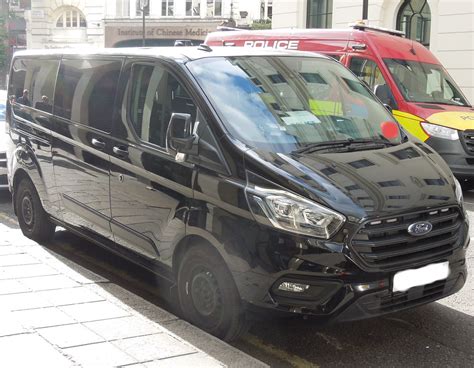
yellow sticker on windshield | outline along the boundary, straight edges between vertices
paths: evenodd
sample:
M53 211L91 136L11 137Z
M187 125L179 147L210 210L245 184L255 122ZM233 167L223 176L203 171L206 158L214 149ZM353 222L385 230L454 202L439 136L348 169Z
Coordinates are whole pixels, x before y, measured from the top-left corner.
M324 116L332 115L333 116L342 116L343 114L342 103L337 101L333 101L319 100L309 99L309 105L311 110L315 115Z

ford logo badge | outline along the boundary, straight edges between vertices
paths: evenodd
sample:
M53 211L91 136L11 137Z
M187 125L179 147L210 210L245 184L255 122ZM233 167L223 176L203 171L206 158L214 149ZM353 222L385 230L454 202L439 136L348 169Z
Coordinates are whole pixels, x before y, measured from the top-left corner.
M408 233L414 236L421 236L427 234L432 230L433 226L430 222L418 222L411 224L408 228Z

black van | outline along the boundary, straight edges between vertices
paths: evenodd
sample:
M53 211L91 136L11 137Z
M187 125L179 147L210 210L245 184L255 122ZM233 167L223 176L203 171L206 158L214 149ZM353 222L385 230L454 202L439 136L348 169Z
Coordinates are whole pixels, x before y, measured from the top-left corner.
M40 242L50 240L57 224L110 249L150 269L172 283L185 318L217 336L229 340L244 332L250 309L273 311L286 315L309 315L324 321L341 321L372 317L433 301L459 291L467 278L465 254L469 242L468 225L460 187L443 160L432 149L402 131L388 111L352 73L331 58L306 53L202 46L198 48L118 49L79 53L72 51L26 51L15 54L11 68L7 113L9 188L23 234Z

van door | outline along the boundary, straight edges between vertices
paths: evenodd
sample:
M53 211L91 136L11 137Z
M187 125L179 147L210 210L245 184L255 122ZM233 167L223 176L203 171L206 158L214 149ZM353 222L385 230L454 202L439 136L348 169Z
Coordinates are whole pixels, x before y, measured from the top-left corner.
M61 61L55 93L54 106L55 120L53 126L53 164L59 192L62 198L63 218L66 223L77 227L93 236L99 235L108 239L113 239L110 227L110 214L109 179L111 143L110 136L116 91L123 60L118 58L92 59L78 59L68 58Z
M111 225L116 242L150 259L171 260L172 246L185 235L185 217L192 198L192 181L194 165L184 162L178 162L166 151L166 133L172 113L189 113L194 121L196 117L196 106L182 85L168 68L154 61L146 62L130 62L125 66L121 86L121 109L119 123L113 133L113 152L111 156L111 202L112 218Z
M397 109L397 103L389 85L381 70L375 61L366 57L356 56L351 56L347 64L350 70L360 78L369 88L383 103L388 105L393 109Z

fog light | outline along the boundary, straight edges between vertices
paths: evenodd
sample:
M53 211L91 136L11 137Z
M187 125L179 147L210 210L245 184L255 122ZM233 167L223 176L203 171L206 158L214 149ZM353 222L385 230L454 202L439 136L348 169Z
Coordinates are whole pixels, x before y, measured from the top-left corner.
M310 285L298 283L288 282L283 282L278 286L278 290L289 292L300 293L304 292L310 288Z

